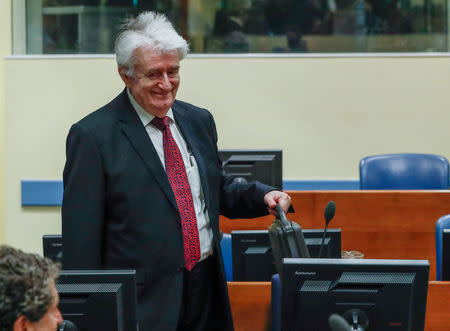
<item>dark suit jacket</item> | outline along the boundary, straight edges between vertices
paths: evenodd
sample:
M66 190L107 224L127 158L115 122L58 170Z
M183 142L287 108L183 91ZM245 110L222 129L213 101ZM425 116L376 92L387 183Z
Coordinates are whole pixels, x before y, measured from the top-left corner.
M163 167L155 149L141 121L124 91L112 101L72 126L67 138L67 159L64 171L64 196L62 209L63 265L65 269L129 268L137 270L138 318L141 330L176 330L182 297L184 261L181 222L174 195ZM224 330L232 330L232 323L220 246L219 225L219 213L231 218L257 217L268 213L263 202L264 194L274 188L258 183L236 186L223 172L217 150L217 135L213 117L208 111L177 100L172 107L175 119L198 165L203 190L212 228L217 266L217 281L224 314L216 317L223 320Z

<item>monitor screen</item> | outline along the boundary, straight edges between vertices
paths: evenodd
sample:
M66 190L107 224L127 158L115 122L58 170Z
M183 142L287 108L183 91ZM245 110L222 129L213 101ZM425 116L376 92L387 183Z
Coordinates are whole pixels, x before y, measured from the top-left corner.
M450 229L444 229L443 232L442 260L441 265L441 280L446 281L450 281Z
M361 329L378 331L399 330L424 331L429 268L429 262L425 260L391 260L359 259L283 259L283 273L281 281L282 291L282 302L281 331L302 330L306 331L329 330L328 319L331 314L340 314L354 327L361 324Z
M58 279L56 285L60 298L59 306L63 319L71 321L77 326L79 331L96 331L100 330L123 331L137 331L136 310L136 274L135 270L62 270Z
M226 174L230 175L237 178L244 179L248 182L256 180L268 185L274 186L279 189L282 189L282 150L219 150L219 156Z
M270 281L273 274L277 274L271 247L268 230L241 230L237 231L232 231L232 249L233 281ZM341 229L328 229L325 239L322 253L322 257L331 258L341 258ZM323 229L303 229L303 233L307 247L311 257L318 257L324 231Z
M54 261L62 264L62 250L63 252L62 245L63 247L62 240L62 236L60 235L43 235L43 256L48 258Z

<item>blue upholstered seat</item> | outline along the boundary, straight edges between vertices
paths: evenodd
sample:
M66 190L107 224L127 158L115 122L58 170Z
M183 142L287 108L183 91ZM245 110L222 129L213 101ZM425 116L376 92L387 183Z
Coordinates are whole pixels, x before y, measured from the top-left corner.
M443 230L446 229L450 229L450 214L448 215L442 216L436 223L435 229L436 249L436 279L441 281L442 259L443 236Z
M369 156L362 159L359 164L360 176L360 189L366 190L377 189L448 189L449 185L449 163L446 158L438 155L428 154L420 154L405 153L401 154L390 154Z
M224 263L225 269L226 279L227 281L231 281L233 280L232 259L232 249L231 238L231 234L223 233L223 235L221 241L221 245L222 255Z

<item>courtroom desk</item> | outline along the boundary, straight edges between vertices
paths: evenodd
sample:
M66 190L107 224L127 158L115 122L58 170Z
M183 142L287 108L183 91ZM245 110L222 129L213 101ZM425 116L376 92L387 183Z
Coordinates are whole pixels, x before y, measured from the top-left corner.
M336 215L328 227L333 228L342 228L342 250L357 250L365 254L365 258L404 259L424 259L430 261L430 280L436 280L435 249L435 223L442 216L450 213L450 191L414 191L410 190L396 191L391 190L387 191L373 190L367 191L358 190L354 191L286 191L292 196L292 204L297 212L287 215L289 219L296 221L305 229L318 228L323 228L325 224L323 214L326 204L331 200L336 201ZM269 216L246 220L241 219L233 220L220 216L220 227L223 232L229 233L233 230L268 229L274 218Z
M231 308L232 312L235 331L271 331L271 282L228 282L228 288Z
M428 290L426 320L426 325L425 330L439 331L442 330L450 330L450 281L431 281L430 280Z
M271 328L271 282L228 282L228 286L231 308L233 316L235 331L269 331ZM429 281L425 327L425 331L446 331L450 329L450 282Z

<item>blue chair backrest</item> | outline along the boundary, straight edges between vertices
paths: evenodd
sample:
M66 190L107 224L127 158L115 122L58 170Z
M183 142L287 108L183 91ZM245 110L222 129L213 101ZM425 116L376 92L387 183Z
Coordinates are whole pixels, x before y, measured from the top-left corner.
M445 229L449 229L450 227L450 214L448 215L442 216L436 223L435 231L436 245L436 279L441 281L442 259L443 236L443 230Z
M232 258L232 249L231 238L231 234L225 233L224 232L221 241L221 247L223 260L224 262L226 278L227 281L232 281L233 279Z
M445 157L431 154L422 154L404 153L402 154L390 154L369 156L362 159L359 164L360 178L360 189L364 190L377 189L449 189L449 162Z
M272 277L271 282L271 331L280 331L281 327L281 303L282 305L281 298L281 282L278 274L274 274Z

